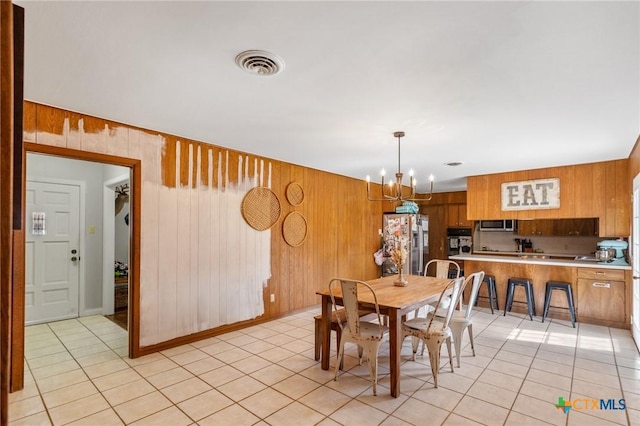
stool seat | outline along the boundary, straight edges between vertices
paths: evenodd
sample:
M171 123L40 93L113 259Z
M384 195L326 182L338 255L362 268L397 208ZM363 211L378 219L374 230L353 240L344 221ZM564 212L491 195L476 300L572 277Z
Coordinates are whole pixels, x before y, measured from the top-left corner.
M533 320L533 316L536 315L534 294L533 289L533 283L531 279L527 278L512 278L514 277L508 279L507 289L507 293L505 305L504 315L506 316L507 311L510 311L512 307L515 286L521 286L524 288L527 301L528 314L529 314L531 320Z
M485 275L483 280L481 284L483 283L487 285L488 295L491 311L494 315L494 303L495 301L496 310L499 310L499 306L498 301L496 286L495 276L491 275ZM475 306L477 306L478 302L478 298L476 298Z
M549 310L551 299L551 295L553 290L560 290L565 292L567 299L568 308L573 328L575 328L575 323L576 319L575 310L572 292L572 287L570 283L559 281L548 281L546 284L544 309L542 318L542 322L544 322Z

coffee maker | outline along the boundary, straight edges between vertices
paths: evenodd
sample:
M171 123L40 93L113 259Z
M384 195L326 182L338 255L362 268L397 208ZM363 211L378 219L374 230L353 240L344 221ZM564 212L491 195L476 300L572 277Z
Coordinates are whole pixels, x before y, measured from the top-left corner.
M596 250L595 254L600 263L623 265L628 265L628 264L625 258L625 252L628 247L628 242L621 240L604 240L597 243L598 250Z

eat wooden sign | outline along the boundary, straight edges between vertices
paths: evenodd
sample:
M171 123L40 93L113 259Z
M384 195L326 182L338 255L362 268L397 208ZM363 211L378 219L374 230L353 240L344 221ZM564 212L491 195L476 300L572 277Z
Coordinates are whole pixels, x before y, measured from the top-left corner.
M501 188L501 195L502 211L525 210L550 209L555 209L560 207L560 182L559 178L542 179L516 182L502 183Z

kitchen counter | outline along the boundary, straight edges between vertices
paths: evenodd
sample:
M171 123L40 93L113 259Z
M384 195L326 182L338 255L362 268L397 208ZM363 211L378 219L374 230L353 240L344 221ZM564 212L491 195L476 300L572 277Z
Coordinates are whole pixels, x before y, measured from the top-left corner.
M506 263L530 264L554 266L562 266L584 268L593 268L631 270L631 266L607 263L601 263L596 260L576 260L572 257L561 257L564 255L555 255L543 253L527 253L505 252L484 252L480 253L476 252L471 254L463 254L451 256L448 258L455 261L476 261Z
M500 308L504 309L508 279L513 277L528 278L533 284L534 302L538 320L543 311L547 282L552 281L571 283L578 322L628 329L630 324L632 271L631 266L606 263L600 263L594 259L590 260L577 260L570 258L556 258L546 253L482 254L476 253L449 256L451 260L464 262L465 274L483 270L486 275L494 275ZM552 292L549 314L550 318L568 319L567 298L563 292ZM523 288L515 288L513 311L526 312L526 298ZM481 286L479 295L482 306L486 306L486 286Z

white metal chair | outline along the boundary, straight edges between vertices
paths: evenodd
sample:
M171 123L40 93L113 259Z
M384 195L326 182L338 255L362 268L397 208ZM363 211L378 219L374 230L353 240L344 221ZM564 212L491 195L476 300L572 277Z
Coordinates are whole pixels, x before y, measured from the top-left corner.
M446 342L449 354L449 359L451 367L451 372L453 372L453 364L451 343L452 335L452 331L449 325L450 321L453 316L455 305L464 289L465 282L464 278L458 278L451 281L441 293L439 299L439 303L446 297L451 297L451 302L447 310L447 314L443 320L436 319L435 312L431 312L427 318L415 318L404 322L402 326L402 341L408 336L412 336L412 348L413 352L412 359L415 360L419 341L422 341L426 345L428 350L432 373L434 377L435 387L438 388L438 374L440 367L440 359L441 345Z
M455 271L455 276L451 279L460 278L460 265L454 261L438 259L431 259L426 265L424 269L424 276L432 276L438 278L449 279L449 270ZM426 305L427 314L436 309L447 309L450 303L450 299L447 295L439 304L432 304ZM419 317L419 310L416 310L414 316ZM430 266L434 265L431 269L433 275L429 275Z
M432 276L439 278L449 278L449 271L453 269L456 273L454 278L459 278L460 274L460 268L459 264L454 261L449 260L437 259L431 259L426 265L424 271L424 276ZM435 274L429 275L429 269L431 265L435 265Z
M466 279L464 287L468 286L468 282L472 282L471 292L470 294L466 311L455 311L449 325L453 334L454 344L456 352L457 366L460 367L461 346L464 330L468 330L469 337L473 356L475 356L471 316L473 307L477 298L479 289L483 281L485 274L483 270L469 275ZM462 293L459 298L462 299Z
M337 380L338 372L344 353L345 342L355 343L358 347L359 362L361 365L363 349L367 357L372 382L373 394L377 396L377 372L379 348L383 342L384 334L389 331L383 324L375 292L370 285L362 281L339 278L333 278L328 285L334 311L338 312L339 308L335 301L335 287L341 287L344 310L346 317L346 324L339 323L342 331L336 361L334 380ZM373 295L375 314L378 322L361 321L358 307L358 289L368 291Z

